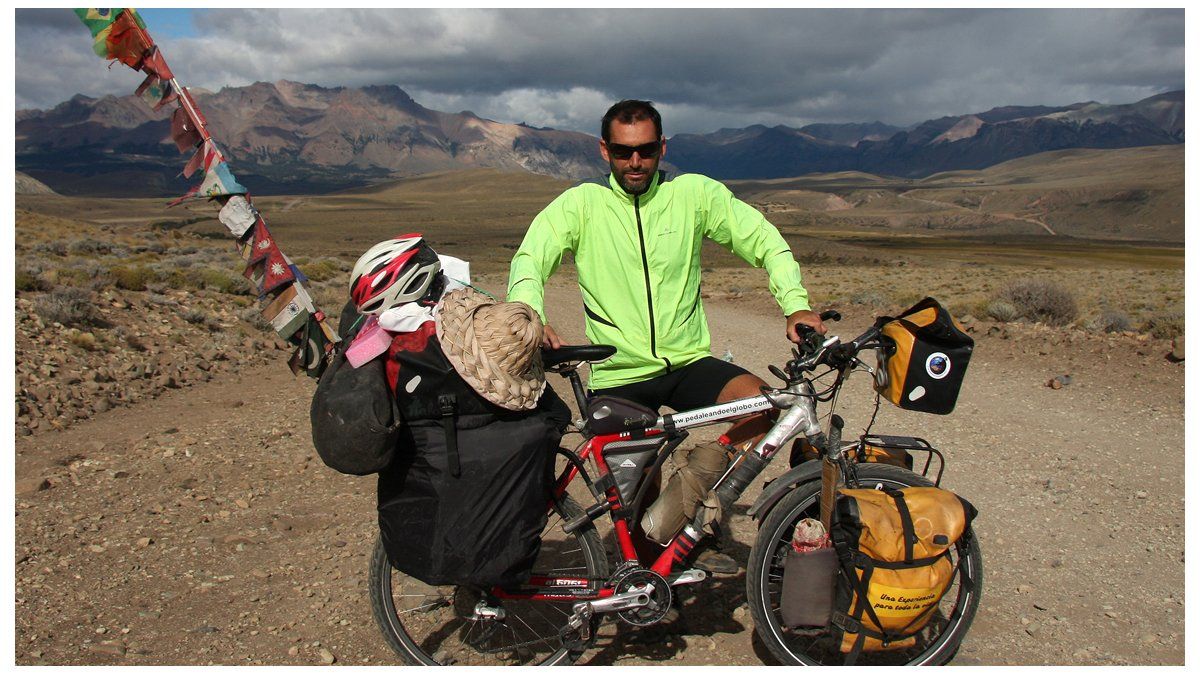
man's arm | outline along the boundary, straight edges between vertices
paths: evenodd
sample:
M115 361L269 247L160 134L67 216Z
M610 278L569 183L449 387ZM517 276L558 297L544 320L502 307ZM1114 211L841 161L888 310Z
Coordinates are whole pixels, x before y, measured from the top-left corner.
M535 309L545 324L544 293L544 283L557 269L561 263L563 254L576 249L581 218L577 201L569 190L557 198L535 217L510 264L510 273L506 300L524 302ZM557 337L551 328L547 334Z
M787 331L789 339L794 339L796 323L808 325L821 332L825 332L818 316L810 308L808 294L802 283L800 269L787 243L775 227L755 208L736 198L728 188L715 180L705 179L703 183L704 200L707 216L704 234L756 267L765 268L769 278L769 289L788 319Z

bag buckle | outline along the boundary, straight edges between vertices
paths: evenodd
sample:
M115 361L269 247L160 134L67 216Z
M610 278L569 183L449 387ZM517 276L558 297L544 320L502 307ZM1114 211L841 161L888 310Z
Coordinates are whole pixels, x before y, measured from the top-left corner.
M862 629L862 623L856 619L847 614L838 612L833 612L830 619L832 624L848 633L859 633Z

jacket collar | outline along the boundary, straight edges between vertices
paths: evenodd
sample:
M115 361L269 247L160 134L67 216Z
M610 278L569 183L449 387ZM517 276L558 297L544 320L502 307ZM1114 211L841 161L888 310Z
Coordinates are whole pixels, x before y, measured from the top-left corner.
M639 204L643 204L652 199L657 192L662 183L667 182L667 177L663 170L659 169L652 178L651 183L646 192L639 195ZM611 172L608 177L609 185L612 190L618 197L627 202L632 203L635 196L628 193L619 184Z

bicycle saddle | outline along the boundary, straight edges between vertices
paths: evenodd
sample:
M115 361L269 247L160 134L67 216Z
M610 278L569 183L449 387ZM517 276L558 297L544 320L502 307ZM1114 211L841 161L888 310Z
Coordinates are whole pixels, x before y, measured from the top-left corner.
M616 348L609 345L580 345L576 346L564 346L558 349L542 349L543 365L546 369L550 369L560 364L571 362L587 362L591 363L603 361L615 354Z

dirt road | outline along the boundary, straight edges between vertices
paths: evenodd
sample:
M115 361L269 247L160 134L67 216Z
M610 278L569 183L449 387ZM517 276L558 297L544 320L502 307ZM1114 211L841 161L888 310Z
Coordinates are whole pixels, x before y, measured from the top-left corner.
M323 466L310 445L308 419L312 382L291 376L281 361L166 394L157 399L103 413L70 429L16 439L16 660L25 664L397 664L377 633L364 591L368 556L374 537L374 479L342 476ZM975 322L977 346L958 409L947 417L908 413L884 405L874 430L923 436L947 453L947 484L978 505L986 589L979 614L956 662L962 664L1182 664L1184 653L1184 366L1165 361L1166 342ZM605 639L584 663L760 665L773 662L755 638L744 600L744 577L724 578L684 597L683 619L652 641L633 643L626 632ZM760 374L786 356L782 321L765 295L706 299L715 353L733 352L735 361ZM567 339L581 339L577 290L560 280L549 289L551 318ZM866 378L849 384L843 398L848 433L861 428L871 409ZM744 560L755 532L742 507L733 518L731 554ZM844 307L843 336L863 329L871 318L864 307ZM1070 373L1070 384L1056 390L1045 386L1048 378ZM760 490L756 486L741 501L748 506Z

